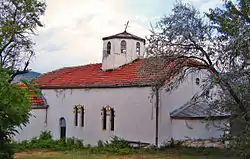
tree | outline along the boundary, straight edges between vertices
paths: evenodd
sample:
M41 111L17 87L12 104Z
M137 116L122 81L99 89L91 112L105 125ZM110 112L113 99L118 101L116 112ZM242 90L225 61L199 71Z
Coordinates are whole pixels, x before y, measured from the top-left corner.
M10 140L10 136L14 135L17 131L16 128L26 124L30 115L29 113L31 106L30 100L29 99L29 95L28 91L20 87L15 84L9 84L9 81L11 77L9 76L8 72L1 69L0 72L0 89L1 87L0 96L0 149L0 157L1 159L5 159L12 158L13 152L12 152L9 144Z
M249 29L249 0L239 0L235 6L231 1L225 1L225 7L222 9L218 8L210 10L210 14L202 14L190 4L186 4L178 2L175 5L170 15L162 17L155 27L152 27L151 34L148 40L149 44L147 50L147 56L153 58L147 58L141 68L141 72L145 73L149 77L157 74L157 80L154 80L154 85L160 87L167 79L168 90L172 91L176 88L192 73L204 72L208 73L201 86L202 91L192 99L195 102L205 102L212 109L217 109L232 113L231 121L239 120L244 121L241 125L245 128L241 135L250 128L248 124L250 119L249 108L249 92L250 88L249 73ZM213 100L209 100L205 97L210 90L217 88L216 96L221 97ZM208 96L214 96L213 93Z
M12 83L11 82L16 75L26 73L31 59L35 53L33 48L34 44L32 40L32 35L35 35L36 28L43 26L40 21L40 16L44 14L46 6L42 0L0 0L0 78L0 147L0 159L5 158L3 159L13 158L13 152L10 146L10 135L16 133L16 128L26 124L29 118L29 113L31 104L29 100L29 90L25 90ZM30 85L26 83L28 87Z
M242 111L238 109L237 104L230 96L226 96L224 100L224 106L227 106L233 113L233 118L231 123L233 132L226 137L230 139L233 150L242 155L246 158L250 158L250 154L249 150L250 146L249 142L250 132L250 123L249 119L250 113L250 66L250 4L250 0L238 0L236 4L234 4L230 1L225 1L224 9L217 8L213 10L211 8L209 14L207 14L214 26L217 30L219 34L217 38L222 40L227 44L224 48L224 52L226 52L226 55L230 61L229 66L228 65L230 72L225 76L229 82L233 84L233 88L238 95L240 99L246 110L246 113L241 113Z
M11 74L11 79L13 79L16 75L21 74L27 72L28 66L32 57L33 57L35 53L33 47L34 43L30 37L35 34L36 28L43 26L40 20L40 16L44 14L46 6L44 2L40 0L0 0L0 60L0 66L9 70Z

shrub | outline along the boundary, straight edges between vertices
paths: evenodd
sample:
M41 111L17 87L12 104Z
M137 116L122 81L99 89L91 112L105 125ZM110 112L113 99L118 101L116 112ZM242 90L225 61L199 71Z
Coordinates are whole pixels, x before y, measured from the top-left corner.
M123 139L116 136L112 136L110 141L108 141L105 143L104 144L105 147L116 148L120 149L125 148L131 148L131 145L130 147L129 142Z
M39 140L48 140L52 139L52 136L51 131L42 131L39 137Z
M13 148L10 143L6 142L0 141L0 159L12 159L14 154L13 149Z
M97 144L97 147L91 147L90 150L91 153L96 153L100 154L113 153L119 155L126 155L137 152L137 150L133 149L132 148L129 144L129 142L123 139L116 136L112 136L110 141L103 141L99 140Z
M17 150L30 149L50 149L63 151L65 150L80 149L84 148L84 146L83 141L73 137L73 138L62 139L58 140L54 140L53 141L52 136L50 131L42 131L39 137L35 137L28 141L29 140L25 140L19 143L13 142L12 144Z

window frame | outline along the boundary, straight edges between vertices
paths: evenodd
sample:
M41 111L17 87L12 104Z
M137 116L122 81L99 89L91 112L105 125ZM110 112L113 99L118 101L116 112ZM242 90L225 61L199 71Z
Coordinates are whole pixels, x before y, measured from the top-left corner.
M81 127L84 127L84 121L85 123L84 117L85 119L85 114L84 109L85 111L84 106L81 106Z
M77 126L78 126L78 107L76 105L74 108L75 114L74 119L75 117L74 121L74 125Z
M140 46L141 48L140 42L136 42L136 54L139 55L140 55Z
M111 50L112 46L110 41L108 41L106 48L107 46L107 55L110 55L111 54Z
M127 42L124 40L122 40L120 44L121 53L127 53Z
M102 110L102 130L106 130L107 128L107 111L105 107L103 107Z
M110 130L113 131L114 131L114 123L115 113L114 108L111 108L110 111Z
M197 77L195 80L196 85L200 85L200 78Z

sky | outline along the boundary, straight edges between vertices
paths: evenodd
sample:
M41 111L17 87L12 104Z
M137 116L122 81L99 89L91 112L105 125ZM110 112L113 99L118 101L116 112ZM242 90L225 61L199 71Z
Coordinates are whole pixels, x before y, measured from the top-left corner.
M130 22L127 31L138 36L143 37L150 35L150 23L154 24L161 17L170 13L175 0L46 0L47 8L44 16L40 17L45 27L38 29L38 33L34 38L36 55L32 60L30 67L31 70L43 73L51 71L65 67L83 65L93 63L100 63L102 58L102 37L113 35L124 31L125 23L129 20ZM221 0L182 0L191 3L202 12L206 12L209 8L213 8L223 3Z

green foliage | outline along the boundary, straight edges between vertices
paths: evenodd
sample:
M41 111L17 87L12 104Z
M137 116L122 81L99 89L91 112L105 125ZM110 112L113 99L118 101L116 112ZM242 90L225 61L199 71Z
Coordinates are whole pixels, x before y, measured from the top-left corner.
M121 148L119 149L126 148L131 148L128 141L125 140L116 136L112 136L111 139L112 140L107 141L109 142L104 143L104 147L115 148Z
M56 151L71 152L77 153L82 152L89 154L104 154L123 155L142 154L140 153L149 154L171 154L174 152L184 154L193 155L197 155L197 154L201 156L205 155L220 156L224 156L229 153L227 149L224 150L215 148L189 148L180 146L180 142L174 143L172 139L169 143L159 149L155 147L153 149L151 148L136 149L130 146L128 142L125 140L116 136L111 137L111 140L107 141L98 141L98 145L95 147L88 145L84 146L83 141L75 138L70 138L58 140L52 140L52 136L50 131L45 131L41 132L40 136L32 139L29 141L25 140L19 143L13 142L11 146L14 146L16 151L22 151L35 149L34 150L40 149ZM232 154L230 153L228 156Z
M223 80L227 80L233 85L231 89L235 92L234 96L237 96L236 100L232 100L229 96L224 99L224 107L230 111L233 115L230 119L231 123L228 129L231 132L225 136L225 140L230 141L229 145L232 151L246 158L250 158L250 115L250 108L249 110L250 102L250 56L249 52L250 44L250 0L237 0L233 2L229 0L226 0L223 8L210 9L210 13L206 14L214 25L218 32L218 38L224 41L227 45L222 49L225 53L220 56L226 56L230 61L230 65L228 68L228 72Z
M22 73L26 71L29 64L30 59L34 56L34 50L33 48L34 44L31 37L35 32L37 27L43 26L40 20L40 16L44 14L46 6L43 0L4 0L0 2L0 66L6 68L10 71L12 71L11 76L13 76L12 79L16 74Z
M48 140L52 139L52 136L51 131L42 131L39 137L40 140Z
M224 6L219 8L210 9L210 13L202 14L190 4L179 1L175 4L170 14L162 17L152 29L150 37L148 39L149 43L147 49L148 57L140 69L148 78L157 77L153 81L156 86L166 85L165 87L170 92L178 88L184 81L189 80L190 75L198 74L200 72L204 75L200 84L201 90L194 95L190 102L206 106L204 110L209 116L213 114L228 114L230 123L229 125L219 127L230 133L227 137L226 141L230 141L230 146L244 156L250 156L250 125L250 54L250 0L224 0ZM167 85L165 81L168 81ZM211 121L213 118L209 118Z
M83 149L89 151L90 153L97 154L103 154L112 153L120 155L125 155L138 152L139 151L130 147L128 142L116 136L112 137L110 141L99 141L97 147L92 147L89 145L84 146L83 141L73 137L74 138L69 138L57 140L52 140L52 136L50 131L45 131L41 133L39 137L35 137L30 140L29 141L25 140L19 143L15 142L12 143L12 147L13 145L17 151L28 149L47 149L59 151L66 151L79 150Z
M39 137L35 137L28 141L29 140L25 140L19 143L14 142L12 143L16 150L31 149L48 149L65 151L67 150L80 149L84 148L84 146L83 141L75 138L70 138L57 140L53 140L52 137L51 132L49 131L42 131Z
M10 144L11 136L17 133L17 128L28 123L29 116L30 116L29 112L31 108L31 103L30 103L27 90L25 90L19 87L14 84L10 84L9 81L10 77L8 73L5 69L1 68L0 69L0 102L0 158L4 158L8 159L13 157L13 155Z
M132 148L129 144L129 142L123 139L116 136L112 136L110 140L108 141L103 141L99 140L97 144L99 146L90 148L90 152L93 153L102 153L100 154L112 153L120 155L127 155L132 153L136 153L137 151L137 150Z
M13 155L10 144L10 137L16 133L18 127L24 126L28 123L30 107L31 105L28 95L28 91L23 89L19 87L14 84L10 84L14 77L19 74L25 73L27 70L31 59L34 55L33 47L34 43L32 42L31 35L35 33L37 26L42 26L40 20L40 16L44 14L46 6L44 2L40 0L2 0L0 3L0 78L0 146L0 159L4 158L5 159L13 158Z

